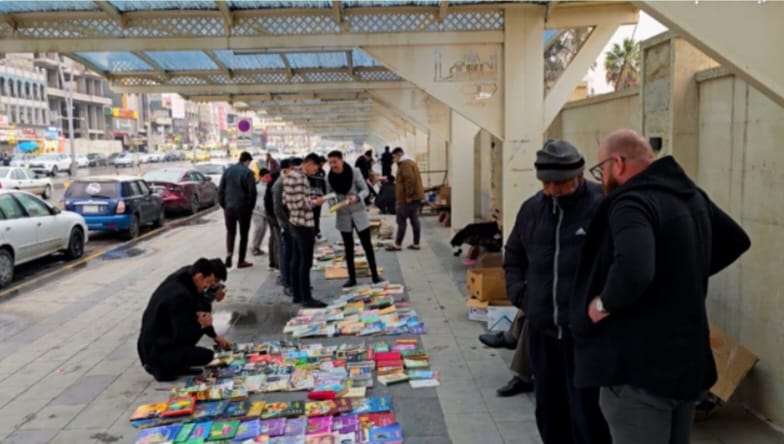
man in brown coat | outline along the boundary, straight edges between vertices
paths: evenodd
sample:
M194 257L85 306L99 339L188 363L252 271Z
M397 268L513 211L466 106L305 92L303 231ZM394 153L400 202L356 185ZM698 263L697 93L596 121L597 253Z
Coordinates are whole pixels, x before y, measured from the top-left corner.
M407 227L407 219L411 221L414 239L413 244L408 247L414 250L420 250L420 242L421 228L418 216L421 202L424 198L424 191L420 172L416 162L413 158L406 156L402 148L396 147L392 153L394 162L398 165L395 190L396 196L396 211L398 228L395 245L387 248L392 251L400 251Z

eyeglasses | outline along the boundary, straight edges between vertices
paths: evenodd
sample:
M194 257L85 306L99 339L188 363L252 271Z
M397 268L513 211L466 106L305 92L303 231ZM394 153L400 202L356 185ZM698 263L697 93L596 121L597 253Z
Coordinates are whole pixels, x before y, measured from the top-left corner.
M589 171L596 180L601 182L603 179L603 165L608 162L615 160L625 160L625 158L621 156L616 157L610 157L600 162L589 169Z

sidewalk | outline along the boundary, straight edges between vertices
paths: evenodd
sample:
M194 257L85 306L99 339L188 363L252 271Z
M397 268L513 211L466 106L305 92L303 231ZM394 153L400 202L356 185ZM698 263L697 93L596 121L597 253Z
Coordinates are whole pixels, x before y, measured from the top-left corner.
M170 231L126 250L124 259L98 260L0 304L0 443L131 443L138 432L129 425L128 418L138 404L164 399L171 384L157 384L139 365L135 346L141 315L151 293L168 273L200 256L217 257L223 256L223 226L220 213L211 213L195 224ZM466 320L464 268L448 246L448 230L434 226L431 219L426 219L421 252L377 253L389 281L405 282L413 304L429 331L421 339L442 382L439 388L414 390L403 386L373 388L373 395L390 393L407 443L514 443L519 444L540 443L534 417L532 397L497 398L494 391L511 377L508 367L512 352L485 348L476 339L483 331L482 324ZM283 325L296 310L275 284L275 277L266 270L267 257L258 257L253 268L230 271L228 300L215 306L217 328L238 341L280 337ZM697 427L693 442L705 444L780 443L783 437L737 407L727 407ZM324 281L318 271L312 274L316 297L323 298L337 294L341 281ZM333 219L324 218L321 226L331 239L336 239ZM267 399L284 399L291 394L270 394ZM340 338L316 342L363 340L360 338Z

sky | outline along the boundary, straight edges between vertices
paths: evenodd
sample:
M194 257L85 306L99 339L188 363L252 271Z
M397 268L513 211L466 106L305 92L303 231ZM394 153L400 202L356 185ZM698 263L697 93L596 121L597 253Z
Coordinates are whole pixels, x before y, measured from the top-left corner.
M644 12L640 10L638 24L622 26L616 32L608 44L601 53L599 57L596 61L596 68L588 72L584 79L588 84L589 95L594 95L606 93L614 91L613 86L607 83L605 79L604 61L605 53L611 49L614 43L621 43L624 38L628 38L634 36L634 41L642 41L661 33L668 29Z

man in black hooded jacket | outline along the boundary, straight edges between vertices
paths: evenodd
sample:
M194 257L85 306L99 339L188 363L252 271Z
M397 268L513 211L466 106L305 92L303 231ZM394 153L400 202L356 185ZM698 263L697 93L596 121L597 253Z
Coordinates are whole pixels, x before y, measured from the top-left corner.
M216 334L212 325L211 304L204 299L204 292L218 282L213 266L209 260L203 258L198 260L191 266L182 268L167 277L153 294L143 315L140 335L137 344L138 353L143 366L147 372L153 375L157 381L172 381L178 377L198 373L192 368L207 365L215 356L211 350L196 345L202 336L206 334L214 339L219 346L225 347L231 343Z
M750 247L750 240L743 230L696 186L671 156L656 160L648 141L631 130L619 130L608 136L600 145L597 165L590 171L603 185L607 197L601 204L588 230L571 310L571 325L575 336L576 384L581 387L601 387L600 406L609 425L614 444L688 444L696 401L715 383L717 375L709 340L709 328L705 304L709 277L728 266Z
M525 202L518 213L514 228L505 245L504 265L508 298L527 315L528 327L522 337L527 342L518 344L518 355L527 349L534 378L537 426L544 444L606 444L610 442L609 432L599 409L598 389L578 390L573 386L572 377L574 369L573 346L568 317L579 258L588 225L602 196L600 186L582 179L585 161L574 146L562 140L548 140L537 153L536 168L537 178L543 183L543 189ZM515 369L522 378L524 360L515 358L520 365ZM504 387L499 393L509 392Z

